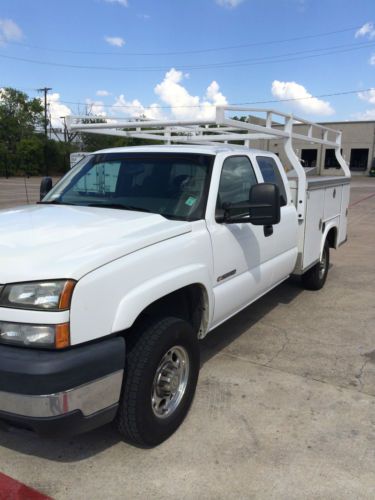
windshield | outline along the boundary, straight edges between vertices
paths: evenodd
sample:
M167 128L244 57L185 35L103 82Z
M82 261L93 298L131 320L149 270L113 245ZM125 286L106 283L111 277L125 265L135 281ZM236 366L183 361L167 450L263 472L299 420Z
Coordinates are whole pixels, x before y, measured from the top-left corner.
M134 210L155 213L171 218L187 220L196 220L204 217L208 188L214 158L212 155L161 153L106 153L108 154L92 155L81 160L47 195L41 203L63 204Z

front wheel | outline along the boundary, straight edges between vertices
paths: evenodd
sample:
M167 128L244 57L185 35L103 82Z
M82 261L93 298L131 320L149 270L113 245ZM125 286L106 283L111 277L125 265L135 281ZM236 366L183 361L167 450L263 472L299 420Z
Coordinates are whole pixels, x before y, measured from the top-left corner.
M198 340L196 335L189 323L177 318L170 317L150 322L140 334L131 349L127 357L127 367L120 405L116 421L118 429L126 440L138 445L146 447L156 446L172 435L182 422L187 414L194 396L200 367L200 356Z
M324 285L327 278L329 267L329 246L326 240L323 250L322 255L319 262L306 272L302 276L302 282L305 288L312 290L317 290L321 289Z

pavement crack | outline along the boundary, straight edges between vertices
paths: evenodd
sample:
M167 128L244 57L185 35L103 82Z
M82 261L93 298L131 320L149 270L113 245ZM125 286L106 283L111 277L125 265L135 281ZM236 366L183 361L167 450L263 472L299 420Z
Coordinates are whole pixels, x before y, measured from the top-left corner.
M364 385L362 377L363 377L367 365L370 361L370 359L366 359L363 363L359 370L358 374L355 375L360 385L360 386L361 393Z
M286 348L290 341L287 331L279 329L279 331L283 334L285 339L281 347L265 364L265 366L269 366L285 349Z
M359 389L354 390L346 385L336 384L330 381L319 378L309 375L305 375L273 366L266 363L261 363L251 359L247 358L234 354L226 352L223 352L218 354L221 356L228 357L266 369L286 374L300 378L304 380L309 381L315 382L333 387L333 388L354 393L359 393L364 396L374 399L375 395L369 392L364 391ZM368 362L368 359L362 366L359 372L359 376L363 376L365 368Z

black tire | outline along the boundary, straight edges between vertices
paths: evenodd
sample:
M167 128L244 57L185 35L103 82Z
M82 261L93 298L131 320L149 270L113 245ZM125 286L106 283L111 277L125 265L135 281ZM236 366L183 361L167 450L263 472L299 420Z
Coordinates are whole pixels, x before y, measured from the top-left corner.
M189 323L180 319L172 317L167 317L144 324L135 341L127 355L123 389L116 421L117 427L120 433L127 441L142 447L152 447L161 443L173 434L183 421L189 410L194 396L198 378L200 365L200 352L198 338ZM174 348L180 349L181 353L188 357L188 361L181 364L189 366L187 375L184 371L185 389L179 393L184 395L176 397L175 402L181 397L170 415L166 412L162 417L154 412L162 412L169 403L170 394L163 403L156 406L152 396L163 382L165 389L165 380L172 380L168 388L177 383L174 375L169 379L164 379L155 386L155 381L160 379L160 366L165 366L167 355L175 354ZM159 373L158 379L155 373Z
M320 290L324 285L326 281L328 273L330 260L329 245L326 240L324 247L321 260L314 266L302 275L302 282L305 288L311 290Z

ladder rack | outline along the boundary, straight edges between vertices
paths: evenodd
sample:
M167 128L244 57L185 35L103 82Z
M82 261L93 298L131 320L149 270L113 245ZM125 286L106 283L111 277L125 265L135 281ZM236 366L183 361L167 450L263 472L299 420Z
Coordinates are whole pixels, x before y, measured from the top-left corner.
M252 140L271 139L282 141L285 153L298 178L298 190L299 212L304 213L306 198L306 173L300 161L293 148L293 140L303 141L309 144L317 144L334 149L337 160L342 172L345 177L350 177L350 170L341 154L341 132L290 114L286 114L272 109L263 109L238 106L216 106L215 117L211 120L147 120L139 119L131 121L127 121L122 118L107 117L69 116L66 119L68 130L130 138L136 138L154 141L161 141L165 143L217 145L221 143L241 142L243 147L249 148ZM245 122L231 117L236 112L246 113ZM295 131L295 125L303 125L302 130Z
M328 146L334 148L341 145L341 132L303 119L295 116L286 114L270 109L263 109L234 106L217 106L215 119L209 120L144 120L140 119L129 121L122 118L109 117L67 116L66 121L69 129L84 132L163 141L167 143L181 143L202 144L235 141L243 141L246 147L251 140L268 139L295 139ZM248 113L246 121L235 120L225 115L234 111ZM293 126L297 124L308 125L308 134L294 133ZM258 123L252 122L252 112L266 115L258 118ZM284 124L274 121L274 118L284 119Z

